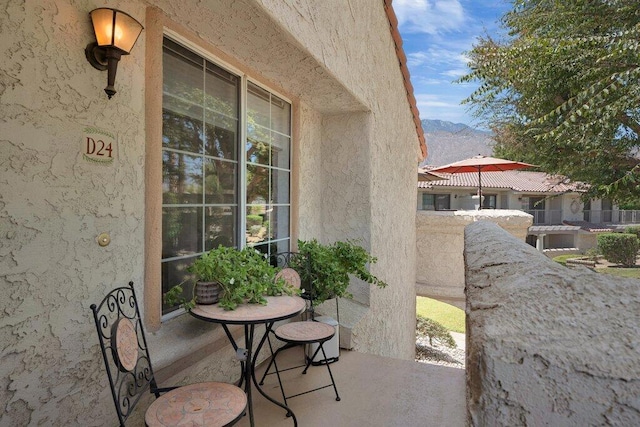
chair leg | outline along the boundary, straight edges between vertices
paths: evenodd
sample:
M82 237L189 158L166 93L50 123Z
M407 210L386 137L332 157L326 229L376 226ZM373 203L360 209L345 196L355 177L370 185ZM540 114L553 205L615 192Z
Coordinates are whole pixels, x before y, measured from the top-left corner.
M325 351L323 347L323 343L320 343L320 349L322 349L322 353L324 357L326 367L327 367L332 383L334 390L336 394L336 401L340 401L341 400L339 396L335 382L330 368L330 363L327 363L327 357Z

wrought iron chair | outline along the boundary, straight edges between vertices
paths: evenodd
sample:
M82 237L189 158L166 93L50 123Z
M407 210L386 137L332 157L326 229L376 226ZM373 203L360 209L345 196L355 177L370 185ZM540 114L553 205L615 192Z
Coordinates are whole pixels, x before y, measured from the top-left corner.
M277 275L296 287L300 287L305 291L301 294L309 301L308 315L306 320L291 322L280 326L272 331L277 339L286 343L285 346L278 348L274 353L270 340L269 345L272 356L268 366L263 375L260 384L262 385L272 366L274 366L285 405L287 405L287 399L329 387L333 386L337 401L341 400L334 380L324 348L324 344L336 335L334 327L324 323L314 321L313 296L310 284L304 284L296 271L289 267L295 262L297 267L308 265L308 260L303 255L293 252L286 252L275 255L275 265L282 268ZM287 396L284 390L280 372L305 367L301 374L306 374L309 367L320 352L322 352L324 364L327 368L332 383L299 393ZM307 357L306 364L281 370L278 368L276 360L279 353L284 350L292 347L310 344L318 344L311 358Z
M190 425L227 426L235 424L244 414L247 403L246 393L235 385L219 382L206 382L177 387L159 388L156 383L136 297L132 282L127 286L119 287L109 292L101 302L90 306L93 313L99 341L120 426L124 427L125 423L142 396L148 391L156 396L156 400L150 405L145 414L145 423L149 426Z

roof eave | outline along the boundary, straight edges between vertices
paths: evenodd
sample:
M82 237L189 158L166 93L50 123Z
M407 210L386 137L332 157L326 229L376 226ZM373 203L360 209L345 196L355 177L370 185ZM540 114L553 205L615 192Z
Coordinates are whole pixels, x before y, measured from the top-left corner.
M385 10L390 26L391 35L394 42L396 54L398 58L409 105L413 118L418 138L420 152L422 157L420 160L424 160L427 156L427 149L426 142L414 93L413 87L410 80L410 74L407 65L406 56L402 47L402 39L398 29L398 21L392 6L392 0L383 0Z

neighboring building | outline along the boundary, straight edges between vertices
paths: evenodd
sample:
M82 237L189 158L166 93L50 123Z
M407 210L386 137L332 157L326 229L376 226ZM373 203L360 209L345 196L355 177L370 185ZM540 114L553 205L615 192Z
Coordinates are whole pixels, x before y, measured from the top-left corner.
M220 243L239 246L251 243L267 253L296 247L296 239L317 238L323 242L355 238L379 259L372 272L390 285L385 290L354 283L354 301L340 302L346 346L365 352L406 359L415 357L415 318L415 166L427 153L390 0L315 1L139 0L122 1L46 0L3 2L0 77L0 227L1 234L0 285L2 384L0 425L104 425L115 419L89 307L114 287L133 280L140 298L155 367L191 378L236 380L237 369L224 331L162 305L162 293L182 279L185 266L200 253ZM85 46L95 40L88 12L97 7L122 8L145 26L131 53L119 61L113 99L104 95L107 73L97 71L85 60Z
M597 233L604 232L618 231L630 224L640 223L640 211L629 211L621 210L609 200L594 200L584 203L581 198L585 184L573 182L562 176L553 176L542 172L520 171L506 171L502 172L483 172L481 176L483 200L482 209L507 209L525 211L533 216L533 224L528 230L527 242L541 250L549 252L568 251L582 252L596 245ZM478 208L478 173L446 174L430 173L430 177L418 183L418 210L474 210ZM428 172L426 167L421 173Z

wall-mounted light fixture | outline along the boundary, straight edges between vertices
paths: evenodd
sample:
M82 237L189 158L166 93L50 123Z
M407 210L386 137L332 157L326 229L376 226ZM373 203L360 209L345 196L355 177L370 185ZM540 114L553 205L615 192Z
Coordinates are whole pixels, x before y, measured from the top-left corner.
M105 90L110 100L116 92L114 85L118 62L122 55L128 55L135 44L143 28L141 24L128 14L116 9L106 8L99 8L89 12L92 22L97 42L89 43L85 49L86 58L92 66L101 71L108 70L108 83Z

